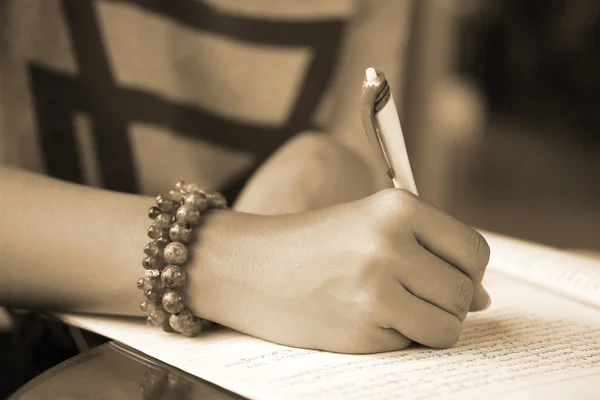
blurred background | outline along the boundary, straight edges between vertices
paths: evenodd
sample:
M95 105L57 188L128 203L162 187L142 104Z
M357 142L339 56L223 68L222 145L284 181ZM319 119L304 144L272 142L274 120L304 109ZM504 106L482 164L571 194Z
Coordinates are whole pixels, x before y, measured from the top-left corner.
M456 217L476 227L560 247L600 250L600 51L600 0L462 0L446 1L424 0L417 2L408 68L402 102L403 126L416 180L422 196Z

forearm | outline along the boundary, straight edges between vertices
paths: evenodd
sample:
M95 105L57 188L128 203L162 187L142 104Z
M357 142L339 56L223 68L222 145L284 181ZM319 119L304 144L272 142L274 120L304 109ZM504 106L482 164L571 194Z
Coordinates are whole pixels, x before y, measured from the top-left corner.
M0 260L0 305L32 309L90 312L112 314L141 315L139 307L143 297L135 282L145 273L141 265L144 245L150 241L146 233L151 222L146 212L154 202L152 198L118 193L71 184L22 171L0 168ZM259 214L278 214L302 211L347 202L370 195L373 191L370 173L362 161L324 135L304 134L277 152L250 183L242 195L237 210ZM238 278L239 266L229 262L235 250L245 246L242 239L232 240L232 232L239 231L239 221L252 217L240 213L220 212L211 214L202 225L201 240L191 244L191 252L200 254L189 267L190 279L197 290L188 292L189 305L193 312L229 323L232 306L222 300L236 298L230 294L243 292L245 281Z
M149 241L146 232L150 222L145 212L152 204L152 198L105 191L67 183L22 171L0 168L0 181L2 185L0 195L0 305L32 309L93 312L115 314L140 315L139 305L142 296L136 285L136 280L144 274L141 264L143 246Z

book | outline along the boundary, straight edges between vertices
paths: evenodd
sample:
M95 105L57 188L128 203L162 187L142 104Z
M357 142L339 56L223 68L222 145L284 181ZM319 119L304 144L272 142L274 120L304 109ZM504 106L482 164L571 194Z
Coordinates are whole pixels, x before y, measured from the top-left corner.
M170 365L248 398L261 400L286 399L482 399L502 399L558 398L597 399L600 395L600 258L581 255L487 232L482 232L493 250L484 283L492 298L492 305L487 311L468 314L459 343L449 349L433 349L415 345L403 350L381 354L351 355L293 348L257 339L223 327L210 331L192 339L148 327L143 320L91 316L61 315L66 322L106 336Z

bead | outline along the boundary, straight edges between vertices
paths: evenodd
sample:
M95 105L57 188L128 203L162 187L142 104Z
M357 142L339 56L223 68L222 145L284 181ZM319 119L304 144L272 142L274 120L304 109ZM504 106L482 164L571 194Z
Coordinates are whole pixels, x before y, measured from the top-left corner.
M171 290L168 290L163 294L162 299L162 304L165 310L170 313L175 314L180 312L184 310L185 306L185 300L183 295L179 292Z
M191 193L186 195L184 199L184 204L189 207L198 209L201 212L205 211L208 206L208 200L206 195L202 193Z
M156 258L150 257L145 257L142 262L142 266L147 270L152 270L156 269L160 266L158 261Z
M185 273L182 268L176 265L169 265L161 272L161 280L164 286L171 288L181 288L185 285L186 277Z
M174 201L180 204L184 201L184 194L180 191L176 189L169 191L169 197Z
M185 245L181 243L177 242L172 242L165 248L163 253L165 261L169 264L180 265L186 261L188 257L188 251Z
M176 217L177 221L183 224L186 224L190 226L195 226L199 224L201 220L201 215L200 210L184 205L178 208L176 213Z
M183 181L178 181L175 185L175 190L182 192L186 186L187 184L186 182L182 180Z
M187 276L181 265L185 263L190 255L186 246L193 238L192 228L201 223L203 212L209 208L227 208L227 201L223 195L214 191L202 189L196 184L181 181L176 183L174 189L156 197L156 205L148 210L148 215L154 221L148 230L148 236L154 240L144 247L145 258L142 263L145 269L145 276L138 280L138 288L142 290L147 299L139 305L143 312L148 313L147 324L162 327L165 332L175 331L191 337L197 335L210 326L211 322L195 316L186 308L184 293L178 290L186 286Z
M186 336L188 337L192 337L196 336L201 332L203 331L205 326L204 325L203 320L199 318L194 318L194 322L191 325L184 328L181 333Z
M152 289L144 291L144 296L145 294L146 298L152 302L158 303L160 300L162 296L161 295L161 291L160 291L156 289Z
M145 246L143 251L147 256L151 257L156 258L157 256L161 251L161 250L155 242L150 242Z
M188 183L190 184L185 184L182 189L182 192L185 194L193 193L198 192L201 190L197 184L193 183Z
M174 212L178 206L178 204L167 195L161 194L156 197L156 202L159 209L164 212Z
M162 272L158 269L150 269L145 271L145 276L151 278L156 278L160 277L161 273Z
M192 325L194 322L194 317L191 311L185 308L184 310L177 314L172 314L169 318L169 324L175 331L180 332Z
M209 206L215 208L224 209L222 208L227 208L227 202L225 198L221 193L216 192L208 195L207 196Z
M170 239L174 242L178 242L186 244L190 242L192 238L192 230L187 225L179 223L174 223L171 227L169 231L169 235Z
M153 223L149 228L147 233L149 238L154 239L156 239L161 236L165 234L165 229L160 227Z
M148 215L150 219L155 219L161 212L159 208L155 206L154 206L149 209Z
M164 323L162 324L162 328L164 332L171 333L175 332L175 331L171 326L169 322L169 319L166 319Z
M155 239L154 242L160 249L164 249L171 241L168 235L169 234L163 234Z
M141 311L145 313L148 313L156 309L159 305L149 300L145 300L141 303L140 307Z
M164 288L164 284L163 284L161 279L159 278L143 277L144 278L140 278L137 282L138 289L145 291L153 289L159 290Z
M173 221L173 216L169 214L165 213L162 213L157 216L153 225L154 225L160 228L165 229L169 228Z
M150 278L146 277L138 279L137 284L137 288L141 290L145 291L149 290L153 288L152 282L151 282Z
M162 309L158 308L155 308L157 309L151 311L148 318L153 322L154 326L159 326L163 324L166 320L167 318L167 314Z

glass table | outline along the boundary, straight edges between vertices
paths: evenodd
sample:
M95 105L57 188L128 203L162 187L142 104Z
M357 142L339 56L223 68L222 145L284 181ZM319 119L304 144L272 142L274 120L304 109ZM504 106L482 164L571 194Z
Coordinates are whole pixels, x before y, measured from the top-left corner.
M56 366L33 379L12 395L8 400L85 399L109 399L113 400L130 399L159 400L176 399L205 399L209 400L244 399L240 396L160 362L117 342L109 342L78 355Z

